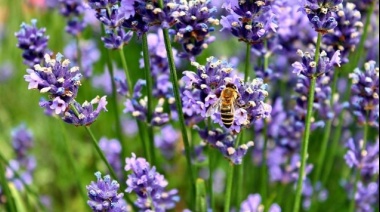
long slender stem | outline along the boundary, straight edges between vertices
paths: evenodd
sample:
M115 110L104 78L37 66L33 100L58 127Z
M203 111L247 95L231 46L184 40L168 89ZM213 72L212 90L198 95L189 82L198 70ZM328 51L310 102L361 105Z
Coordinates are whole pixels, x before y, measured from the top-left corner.
M355 211L356 201L355 197L358 189L357 185L360 179L361 174L361 170L362 169L358 168L354 171L356 172L354 181L353 186L354 189L352 195L353 195L350 203L349 212L353 212ZM366 123L364 126L363 143L362 141L361 148L361 152L363 152L366 148L367 141L368 139L369 125ZM368 113L367 116L368 118Z
M150 124L152 120L153 112L153 96L152 92L153 90L153 86L151 70L150 61L149 57L150 57L149 53L147 35L145 32L142 36L142 41L143 53L145 72L145 76L147 84L147 96L148 100L147 105L147 119L148 135L150 143L149 148L150 146L149 151L151 158L151 162L153 165L156 161L155 153L154 136L153 126Z
M120 157L122 161L127 157L127 146L124 140L123 134L122 131L122 124L120 119L118 103L117 98L117 91L116 84L114 78L114 71L111 59L110 51L108 49L108 56L106 60L107 62L107 66L111 79L113 102L112 107L113 105L113 110L115 118L115 124L117 136L120 141L122 147L122 151Z
M193 173L193 169L191 161L191 155L190 146L187 134L186 126L183 113L179 87L177 74L173 55L171 43L169 35L168 29L163 29L164 40L167 53L168 57L168 61L170 69L171 81L173 85L173 89L176 105L178 111L179 121L180 126L183 140L185 149L186 160L190 177L192 188L192 195L196 194L195 193L195 177ZM159 4L162 9L164 7L163 2L163 0L159 0Z
M132 88L133 90L132 82L128 68L125 56L123 49L120 49L119 52L122 63L123 69L125 73L127 85L130 97L132 97L133 92Z
M14 198L11 192L8 184L8 180L6 178L6 172L5 174L6 166L6 160L4 163L4 166L2 165L3 163L0 163L0 179L2 183L1 182L0 187L2 184L3 188L3 189L7 199L6 203L7 209L11 212L16 212L17 210L17 209Z
M123 69L125 73L127 85L128 93L129 93L129 97L132 97L133 95L133 86L132 81L127 64L127 63L123 49L120 49L119 52L122 63ZM136 120L138 127L139 135L143 148L145 155L146 156L148 161L150 161L152 160L148 150L149 148L145 141L144 134L145 130L143 130L143 125L140 121Z
M335 164L334 161L336 154L337 150L339 147L342 131L342 127L344 119L343 115L340 115L338 119L338 123L336 128L333 134L332 139L331 149L329 152L327 162L325 163L326 165L324 173L322 180L322 184L325 184L329 178L330 174L332 170L333 165Z
M335 117L332 117L332 118L328 120L326 124L322 142L321 147L321 148L318 160L316 170L314 177L314 188L316 188L317 184L320 179L322 171L326 157L328 142L329 141L332 129L332 125ZM333 107L334 101L334 96L336 92L337 88L337 84L340 74L341 70L337 69L334 71L333 82L331 88L332 92L331 93L330 100L329 105L330 103L330 107ZM315 208L311 207L317 211L318 207L317 201L317 192L314 192L312 205L313 203Z
M148 161L151 161L151 157L149 153L149 148L146 143L145 140L145 136L144 132L146 131L144 128L144 126L142 122L138 120L136 120L138 128L138 131L142 146L144 154L145 154L145 156Z
M227 181L225 195L225 199L224 212L230 212L230 206L231 200L232 188L234 172L234 164L230 163L229 162L229 167L227 173Z
M77 55L77 59L78 67L81 68L82 68L82 58L80 44L80 35L76 35L78 36L75 36Z
M103 162L107 167L113 179L118 179L116 172L114 171L112 167L107 160L103 152L100 148L98 142L98 141L94 135L90 127L88 126L85 127L85 128L88 134L90 135L92 143L101 159Z
M268 121L266 120L264 120L264 131L263 129L264 136L263 134L264 139L264 143L262 155L262 162L261 181L262 179L261 186L262 201L265 205L268 193L267 195L267 188L268 184L267 175L267 155L268 135ZM269 67L269 54L265 54L263 57L263 71L265 72ZM267 39L266 41L265 39L264 44L265 49L268 49L267 44ZM265 207L265 212L268 208L270 207Z
M209 155L208 162L209 174L208 185L209 189L208 190L210 201L210 208L214 211L215 204L213 190L213 173L214 157L215 155L213 150L211 146L209 144L208 149L208 157Z
M8 166L8 167L13 173L18 180L20 180L24 187L28 193L33 195L37 202L39 206L43 211L47 211L45 205L43 205L39 198L39 197L38 193L31 188L29 184L27 184L23 178L21 176L12 166ZM0 153L0 160L5 164L9 163L7 162L8 160L3 156L1 152ZM5 183L7 182L6 180ZM9 195L8 198L10 197ZM5 170L4 168L3 170Z
M267 155L268 137L268 132L267 134L268 128L268 124L267 120L264 120L265 124L264 125L264 132L263 130L264 136L264 144L262 154L262 163L261 180L262 180L261 185L261 191L262 201L265 205L266 202L267 194L268 181L267 176ZM269 207L265 207L265 209L267 208Z
M73 170L73 174L79 177L76 177L77 190L78 188L79 190L79 192L83 200L85 205L87 205L87 196L84 190L84 185L81 180L81 175L78 170L77 163L75 163L73 157L72 153L70 149L70 146L68 142L68 138L66 130L64 125L63 123L65 122L60 121L62 133L62 139L65 147L66 155L68 159L69 164L72 168Z
M236 167L237 169L237 178L236 182L237 192L235 200L236 206L239 210L239 206L242 200L242 191L244 187L243 179L244 173L244 159L240 165ZM243 143L245 133L243 132L245 131L241 131L237 139L237 141L235 145L235 148L238 148L239 144L242 143Z
M247 43L246 50L245 67L245 71L244 80L246 83L249 78L250 65L251 53L251 44Z
M301 166L299 170L299 175L298 179L295 199L293 211L298 212L300 207L302 192L303 183L305 174L305 170L308 154L308 148L310 135L311 121L313 110L314 97L315 93L316 80L316 76L311 76L311 81L309 90L308 105L306 118L305 123L305 130L302 144L301 153ZM318 32L318 36L315 54L315 63L318 64L320 55L320 47L322 38L322 34Z

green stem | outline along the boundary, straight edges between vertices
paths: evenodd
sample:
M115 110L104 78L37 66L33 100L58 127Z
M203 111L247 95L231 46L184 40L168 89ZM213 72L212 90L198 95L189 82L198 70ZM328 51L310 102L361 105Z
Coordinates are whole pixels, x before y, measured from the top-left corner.
M247 82L249 78L250 65L251 53L251 44L247 43L246 50L245 66L245 70L244 81Z
M5 159L4 164L4 166L2 165L3 163L0 163L0 179L2 183L0 183L0 187L2 185L5 195L7 199L6 204L7 210L9 210L11 212L17 212L17 209L14 198L11 192L8 184L8 180L6 178L6 172L5 174L6 169L6 165L7 163Z
M106 60L107 62L107 66L111 79L113 102L112 107L113 105L113 109L116 126L116 132L117 136L120 141L122 149L121 156L120 154L120 159L123 161L127 156L127 147L126 143L123 138L122 128L122 124L120 119L118 103L117 98L117 90L114 78L114 71L111 59L111 53L108 49L108 56ZM117 179L119 178L114 178Z
M266 201L268 193L267 195L267 191L268 184L267 173L267 155L268 135L268 121L266 120L264 120L264 131L263 129L264 137L264 144L262 158L262 170L261 174L262 180L261 185L262 201L264 204L268 201ZM269 67L269 54L265 54L263 57L263 65L264 73ZM265 48L268 49L267 46L267 40L265 40L264 43ZM270 208L265 205L264 209L266 212L268 208Z
M325 167L324 165L326 157L328 143L331 133L332 129L332 125L335 117L332 117L332 118L328 120L326 124L322 142L319 156L317 164L316 173L314 177L314 188L316 188L317 184L320 179L323 167ZM330 107L333 107L334 101L334 96L336 92L337 88L337 84L341 71L342 70L336 69L334 72L332 87L331 91L332 90L330 98ZM313 196L312 203L313 204L314 203L315 210L318 211L318 207L317 200L318 202L317 193L316 191Z
M114 171L112 167L107 160L103 152L100 148L98 144L98 142L93 133L90 127L88 126L85 127L85 128L88 134L90 135L92 143L101 159L107 167L113 179L118 179L116 172Z
M9 168L13 173L18 180L20 180L27 192L33 196L36 200L39 206L43 211L47 211L46 207L42 203L40 200L38 193L31 188L29 184L27 184L18 172L10 166L6 167ZM5 164L7 164L8 163L5 157L0 153L0 160ZM9 190L8 184L6 184L4 189L8 188ZM11 196L7 196L8 198L11 197L14 202L14 200L12 196ZM4 170L6 169L2 169L0 170ZM5 183L7 182L6 180ZM1 168L3 168L2 166ZM15 211L17 211L16 209ZM9 191L10 193L10 190Z
M133 86L128 68L126 60L123 49L120 49L119 52L122 63L123 69L125 73L126 78L127 86L129 92L129 96L132 97L133 95Z
M262 163L261 180L262 180L261 185L261 190L262 202L266 204L267 192L268 181L267 176L267 167L266 163L267 159L267 152L268 136L268 132L267 134L268 128L268 124L267 120L264 120L265 123L264 128L264 144L262 156ZM268 208L269 207L265 207L264 209Z
M300 207L302 193L303 183L305 175L305 170L308 154L308 148L310 135L311 121L313 110L314 97L315 93L316 80L316 76L311 76L311 82L309 90L308 105L306 118L305 123L305 129L301 150L301 166L299 170L299 177L298 177L296 193L293 211L298 212ZM315 54L315 64L318 64L320 55L320 47L322 38L322 34L318 32L318 36Z
M150 164L151 163L152 164L156 163L154 139L154 135L153 126L151 126L151 123L153 115L153 93L152 95L153 87L152 77L153 78L151 71L150 61L149 57L150 57L149 53L147 35L145 32L142 36L142 43L143 53L145 72L145 76L147 84L147 107L147 119L148 135L150 143L149 148L150 146L149 151L151 158Z
M243 179L244 173L244 160L242 160L242 162L239 166L235 167L237 168L237 178L236 182L237 190L235 201L236 199L236 207L239 209L241 201L242 201L242 195L244 187ZM244 138L244 131L242 130L239 135L239 136L235 145L235 148L238 148L240 142L241 143L242 143Z
M132 98L133 94L133 88L132 79L129 72L125 56L123 49L120 49L119 52L122 63L123 69L125 73L127 85L128 93L129 93L129 97ZM145 130L143 130L143 126L141 122L137 120L136 120L138 127L139 135L143 149L148 161L151 161L151 157L148 151L148 147L145 141L144 134ZM121 159L124 160L126 156L127 158L127 154ZM126 149L123 147L122 145L123 149Z
M173 87L173 89L176 105L178 112L179 122L181 130L181 132L184 144L186 159L192 187L191 192L192 190L192 197L195 193L195 177L193 173L193 169L191 161L191 157L190 146L187 134L186 126L183 113L179 87L177 74L173 55L171 43L169 35L168 29L163 29L164 40L167 53L168 57L168 61L170 69L171 80ZM162 9L163 7L163 0L159 0L159 4Z
M196 185L197 187L196 192L196 210L194 211L205 212L207 211L207 209L206 192L205 183L203 179L197 179Z
M80 46L80 36L78 35L76 36L75 37L76 44L77 50L76 48L77 52L77 60L78 66L81 70L82 66L82 58Z
M352 195L353 195L351 200L349 208L349 212L354 212L355 210L356 202L355 197L358 189L357 185L360 179L361 173L361 169L359 168L355 170L356 172L354 181L353 186L354 189ZM366 146L368 138L369 125L367 124L364 125L364 129L363 142L361 148L361 152L363 152L366 148Z
M210 201L210 208L211 208L213 212L215 208L215 204L213 190L213 170L214 156L216 155L212 153L214 153L212 148L209 144L208 146L208 153L209 157L208 159L209 177L208 181L209 187L209 192L208 190Z
M143 149L144 154L147 160L150 161L151 161L151 157L149 153L149 148L146 143L145 140L145 136L144 132L146 131L144 128L144 126L142 122L138 120L136 120L138 128L138 131L141 142Z
M225 199L224 212L230 212L230 207L232 191L233 178L234 174L234 165L231 163L229 163L229 167L227 173L227 179Z
M69 164L72 168L73 170L73 174L79 177L76 177L77 190L78 188L85 205L87 206L87 199L88 199L87 195L83 189L85 188L85 187L81 185L85 185L81 182L81 175L78 170L77 163L74 162L73 155L70 149L70 146L68 142L69 138L68 140L67 132L64 125L62 121L59 121L61 126L62 132L62 139L65 147L66 155L68 159Z
M322 179L322 184L325 185L327 181L328 180L334 164L334 160L337 153L337 150L339 147L342 131L344 116L342 115L340 115L338 119L338 124L333 134L332 139L330 154L328 154L328 158L326 163L325 172Z

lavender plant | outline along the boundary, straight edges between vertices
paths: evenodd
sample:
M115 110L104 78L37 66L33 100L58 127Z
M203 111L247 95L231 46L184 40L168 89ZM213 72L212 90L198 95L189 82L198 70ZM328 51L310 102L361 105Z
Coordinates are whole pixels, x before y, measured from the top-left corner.
M65 211L293 211L378 211L379 152L378 131L379 110L378 47L377 1L309 0L230 0L226 1L202 0L70 0L28 1L0 4L0 64L7 64L0 67L0 129L5 132L21 119L34 127L35 146L30 152L30 134L20 127L14 137L0 132L0 211L46 210ZM29 90L38 90L42 95L27 92L24 86L18 86L23 74ZM38 28L35 20L17 29L17 25L38 16ZM94 170L102 170L95 175L97 179L87 185ZM15 45L22 50L22 56L15 57ZM28 67L26 74L19 71L24 68L22 62ZM38 105L34 103L37 96L42 96ZM43 108L46 118L36 111ZM62 50L65 56L51 54ZM93 155L89 145L95 148L97 154ZM7 34L16 31L15 38Z

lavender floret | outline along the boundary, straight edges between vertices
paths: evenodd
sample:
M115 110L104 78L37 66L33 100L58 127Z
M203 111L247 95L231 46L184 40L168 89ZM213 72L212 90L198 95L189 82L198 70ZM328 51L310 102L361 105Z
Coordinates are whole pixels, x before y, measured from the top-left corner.
M21 28L20 31L16 32L15 35L17 37L18 41L17 47L24 51L23 52L22 56L24 59L24 63L30 68L37 64L40 64L44 57L49 51L47 48L49 37L45 35L46 29L44 28L37 28L36 23L37 25L37 20L33 19L31 22L31 25L25 24L26 23L21 24Z
M38 89L42 93L49 93L52 100L39 103L45 107L49 107L54 110L55 110L56 114L60 114L65 111L72 100L76 97L80 83L81 76L82 76L79 72L79 68L75 66L70 67L70 61L67 59L62 60L64 56L59 53L56 55L56 59L51 59L49 55L45 55L45 66L43 66L36 64L33 69L27 69L28 75L24 75L25 81L29 82L28 89Z
M334 16L335 12L339 11L339 5L344 1L342 0L306 0L304 7L302 10L306 13L315 31L325 34L326 33L330 30L335 28L338 24Z
M359 69L355 69L354 73L350 74L353 84L351 90L352 94L351 99L351 106L353 109L353 113L358 119L359 123L364 124L368 124L372 126L379 127L379 69L376 65L376 61L370 61L364 65L365 69L363 72Z
M86 186L88 192L88 196L90 200L87 201L87 204L91 207L92 211L97 212L102 212L106 211L113 212L127 212L128 210L127 206L123 198L123 193L118 193L118 190L120 187L119 183L115 180L112 180L108 174L102 178L101 172L96 172L95 175L97 178L96 182L92 181L91 184Z
M168 210L173 209L179 200L178 191L174 189L169 191L166 190L168 183L165 179L164 176L156 172L156 168L151 166L144 158L137 158L133 152L132 157L126 158L126 162L125 171L131 171L126 182L127 186L126 192L130 193L132 192L136 193L138 197L135 203L137 207L143 211L152 210L154 206L155 211L162 212Z

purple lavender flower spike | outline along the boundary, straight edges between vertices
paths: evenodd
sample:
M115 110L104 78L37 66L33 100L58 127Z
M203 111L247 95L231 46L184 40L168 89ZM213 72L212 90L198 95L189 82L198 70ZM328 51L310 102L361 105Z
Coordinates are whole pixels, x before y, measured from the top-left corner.
M59 0L60 6L60 13L64 16L68 18L67 23L67 25L65 29L68 33L74 36L78 35L84 30L87 25L88 24L84 21L82 17L84 14L86 7L84 2L80 0Z
M306 13L308 18L315 30L316 31L325 34L330 30L334 29L338 24L334 16L335 12L339 11L339 5L344 1L342 0L306 0L303 8L302 11Z
M24 157L27 156L27 152L33 145L33 137L31 131L30 131L26 128L25 124L21 124L21 125L13 129L11 133L12 139L12 146L16 154L19 159Z
M119 0L89 0L88 2L91 7L95 9L99 9L106 8L111 5L111 6L118 3L119 2L121 1Z
M185 114L190 117L199 116L205 118L211 114L207 113L212 105L217 103L222 91L224 90L229 83L235 85L240 97L236 99L236 104L233 124L230 128L231 131L239 132L241 128L250 125L256 120L270 116L271 106L263 102L268 94L266 90L267 87L260 78L247 83L244 83L242 79L236 75L233 68L226 61L218 60L213 57L208 58L205 67L195 62L191 64L197 68L197 73L187 71L183 72L185 76L182 78L183 86L182 94L183 93L182 100ZM213 121L223 126L219 111L214 111L211 115Z
M375 175L379 173L379 140L373 145L369 145L365 146L363 152L362 150L363 144L362 140L354 142L356 141L352 138L348 140L347 145L348 151L344 157L348 166L351 168L359 169L362 175L367 179L371 179Z
M151 71L154 83L153 84L153 96L159 98L163 97L164 98L171 98L175 95L173 95L172 85L170 81L170 75L169 66L167 58L167 54L163 37L163 33L159 29L158 32L153 34L153 33L148 34L147 37L149 45L148 47L151 65ZM179 58L175 55L177 55L177 51L173 48L174 60L177 66L179 63ZM142 57L140 60L140 68L144 68L144 62Z
M260 0L248 1L244 1L232 0L226 2L223 7L228 11L229 15L225 17L223 15L220 22L223 27L222 31L223 30L228 30L241 41L251 44L257 44L262 42L264 38L266 38L268 34L272 32L276 32L277 25L275 21L275 14L271 11L270 1L266 0L262 1Z
M22 56L24 59L24 64L31 68L36 64L40 64L45 54L51 52L47 48L49 37L45 35L46 29L44 28L37 28L36 23L37 25L37 20L33 19L30 26L24 23L21 26L20 31L16 32L15 35L17 37L18 41L17 47L24 51L23 52Z
M157 173L155 167L150 167L150 164L143 158L137 158L133 152L132 157L126 158L126 162L125 171L131 171L126 182L127 186L126 192L130 193L132 192L136 193L138 197L135 203L137 207L144 211L149 211L154 207L155 211L162 212L168 210L173 209L179 200L178 191L174 189L166 192L166 188L168 184L163 175Z
M120 49L124 45L128 44L131 39L134 33L131 31L126 32L122 27L122 25L125 21L126 17L125 17L127 12L123 6L124 1L116 0L109 1L105 0L98 1L89 1L89 6L95 11L95 15L98 20L106 27L106 36L101 38L104 43L106 48L111 49Z
M254 142L250 141L237 147L235 147L236 137L225 132L222 129L218 128L211 130L207 128L202 129L196 126L195 125L194 129L197 130L202 140L213 147L218 149L223 155L224 157L234 164L241 164L243 158L247 153L249 148L254 147Z
M370 61L364 65L366 71L362 71L359 69L355 69L354 73L350 74L350 78L352 78L353 84L351 90L352 94L351 99L351 106L353 109L353 113L358 119L359 123L377 127L379 126L379 69L376 65L376 61Z
M350 53L354 51L356 47L359 43L362 32L361 31L363 25L361 21L361 15L359 11L355 9L355 4L351 3L346 3L344 7L341 7L336 16L337 26L334 30L333 33L329 33L324 36L323 40L323 44L327 46L323 48L328 52L328 55L333 55L334 51L340 50L341 54L342 62L344 64L348 63L348 57Z
M378 6L378 2L374 0L351 0L351 2L355 4L358 9L363 16L366 16L369 10L369 7L375 3L376 3L375 6L376 9L376 5Z
M144 85L145 87L146 81L144 80L138 80L135 85L133 95L132 97L127 99L124 104L125 106L124 113L131 113L132 116L140 120L145 121L146 121L147 111L147 97L142 95L142 89ZM169 122L169 114L165 113L164 110L163 106L165 102L165 99L161 98L160 98L156 107L154 110L152 120L150 124L154 126L161 126Z
M126 33L123 28L117 28L114 30L107 30L106 33L106 37L102 37L102 41L105 43L105 47L109 49L121 49L123 46L128 44L129 43L133 36L133 32L131 31L130 31Z
M33 138L32 133L28 130L24 124L22 124L17 127L13 129L11 134L12 138L12 146L15 153L16 157L15 159L9 161L8 167L6 169L6 177L9 181L13 183L18 190L23 190L25 185L22 181L23 180L26 184L30 185L33 180L33 174L36 167L36 160L34 156L28 154L29 150L33 147ZM13 170L15 170L21 176L22 180L17 177Z
M82 70L83 75L85 78L89 78L92 76L93 66L99 59L100 57L100 52L94 40L81 40L79 44L82 58L80 66ZM78 59L76 43L75 42L71 42L65 47L64 52L67 58L71 60L71 61L75 61L76 65L78 63Z
M42 93L49 93L51 100L44 102L40 102L40 105L42 105L46 108L54 109L57 114L61 114L62 112L66 110L71 101L76 97L80 84L80 79L82 75L78 73L79 69L77 66L70 67L70 61L67 59L62 60L64 56L59 53L56 55L56 59L51 59L47 53L45 56L45 66L41 66L40 64L36 64L33 69L27 69L28 75L24 75L25 81L29 82L28 89L38 89Z
M252 194L248 196L247 199L242 202L240 208L240 212L255 212L264 211L264 206L261 202L261 198L260 194ZM268 211L271 212L281 212L281 209L279 205L277 204L272 204L269 209Z
M179 140L179 138L180 134L170 125L168 125L161 128L161 134L157 135L154 136L155 146L160 149L162 153L166 158L170 159L174 156L175 152L175 149Z
M96 172L95 175L97 178L96 182L92 181L91 184L86 186L88 193L89 201L88 199L87 204L91 207L92 211L97 212L109 211L110 212L125 212L129 211L128 207L123 199L124 193L118 193L118 190L120 187L119 183L115 180L112 180L108 174L102 178L101 172Z
M153 26L159 26L163 28L170 28L178 22L179 10L178 12L179 5L185 4L183 1L179 2L171 0L164 0L163 2L164 8L161 9L159 6L158 1L154 0L155 1L136 0L132 1L126 0L122 0L120 5L124 15L125 19L122 26L126 28L136 32L140 36L145 33Z
M183 58L191 58L196 56L200 54L204 49L208 48L208 45L216 39L209 34L214 30L214 26L219 24L219 20L214 17L217 8L213 6L211 1L204 1L192 0L190 1L181 1L178 11L178 18L176 26L175 24L175 29L171 30L171 34L175 35L175 40L181 44L183 48L183 52L178 55Z
M119 140L115 139L107 139L106 137L102 137L99 141L99 146L105 154L107 160L110 164L117 174L119 179L123 178L122 177L122 164L120 160L120 156L122 148L120 143Z
M97 96L90 102L85 101L82 105L75 101L72 102L72 107L75 107L75 112L71 107L66 113L65 111L62 115L62 119L66 122L70 124L72 124L76 126L88 126L92 124L98 117L101 111L107 111L106 106L108 102L106 100L106 96L101 97ZM95 110L93 104L97 104L97 108ZM76 112L77 110L78 114L77 116Z
M95 76L92 77L92 81L93 87L101 89L107 94L111 94L112 90L111 77L107 67L105 67L104 70L103 74ZM125 74L125 72L114 65L114 79L118 93L123 96L126 96L128 92L128 87L126 83Z
M277 147L269 152L268 159L268 164L270 176L270 180L273 182L280 182L284 184L294 183L298 181L299 175L298 173L299 171L301 161L298 153L293 153L283 147ZM306 167L306 174L310 173L313 167L312 165L308 164Z
M362 182L358 182L357 186L358 188L357 192L355 195L356 206L356 210L360 212L367 212L374 211L375 205L377 205L378 201L379 189L378 182L371 182L366 185Z
M306 179L303 184L303 189L302 193L303 197L303 207L305 210L309 210L311 205L313 196L317 196L318 197L317 201L319 202L323 202L327 200L328 194L327 190L322 188L320 182L317 182L317 183L314 189L313 185L309 179Z
M298 75L302 75L309 78L313 76L316 77L320 77L333 71L335 66L340 66L341 63L340 52L339 50L335 52L331 58L328 57L326 52L321 52L318 64L315 64L314 59L314 53L305 52L305 53L298 49L297 54L302 58L302 62L296 62L292 65L294 69L293 73L295 73Z

